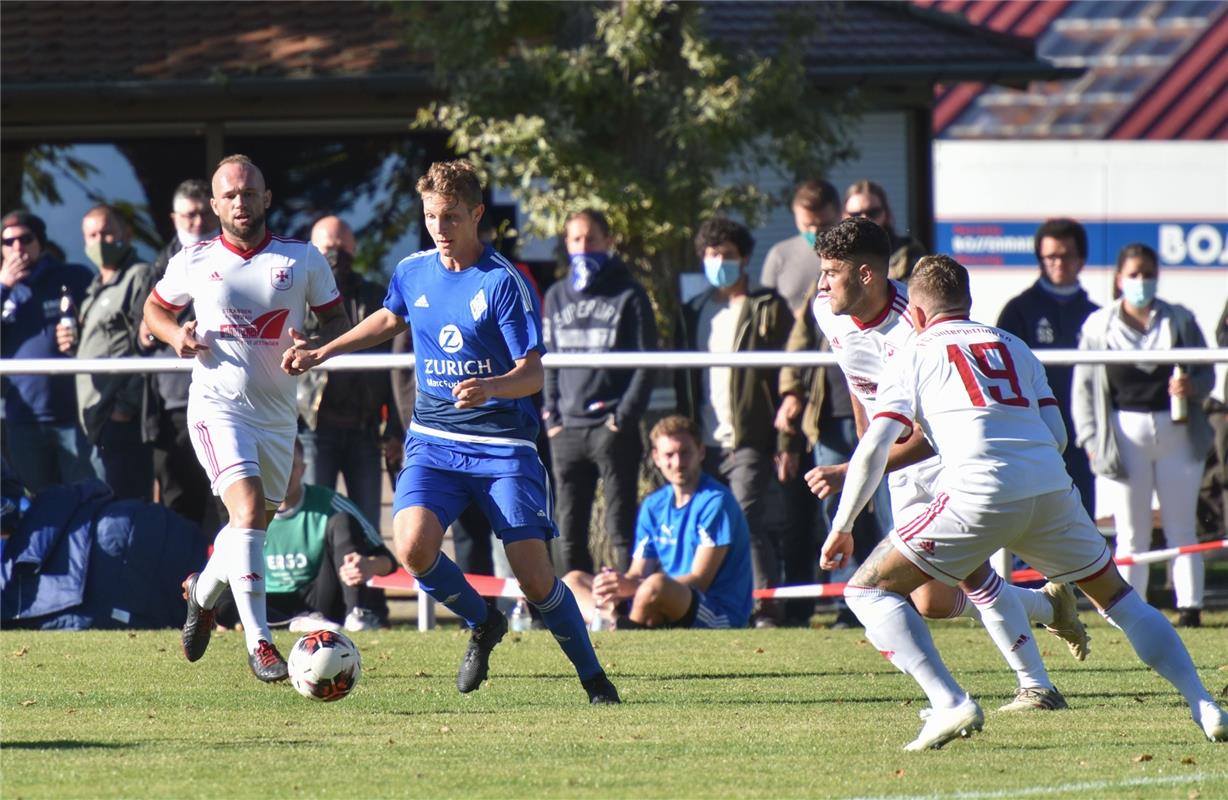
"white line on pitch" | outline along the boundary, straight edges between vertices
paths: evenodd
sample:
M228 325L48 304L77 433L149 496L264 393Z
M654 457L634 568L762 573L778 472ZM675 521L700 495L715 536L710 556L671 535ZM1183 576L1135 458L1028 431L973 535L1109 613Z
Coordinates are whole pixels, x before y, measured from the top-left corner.
M964 791L952 793L938 793L918 795L897 795L849 798L849 800L986 800L994 798L1008 798L1130 787L1191 783L1211 779L1228 778L1228 774L1218 773L1192 773L1187 775L1143 777L1114 781L1083 782L1044 787L1032 787L986 791Z

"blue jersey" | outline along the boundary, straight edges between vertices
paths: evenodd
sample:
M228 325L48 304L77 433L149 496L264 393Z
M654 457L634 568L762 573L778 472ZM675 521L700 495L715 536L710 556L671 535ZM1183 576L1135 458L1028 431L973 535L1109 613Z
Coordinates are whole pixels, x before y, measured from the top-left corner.
M417 395L406 447L417 462L440 468L502 475L516 468L509 464L488 463L488 459L537 459L535 443L539 422L530 399L492 399L479 408L456 409L452 389L468 378L487 378L505 374L530 352L544 353L540 316L535 293L512 264L488 246L475 264L459 272L446 269L436 249L413 254L397 264L383 306L408 322L414 342Z
M728 547L725 557L704 596L709 604L727 615L734 626L746 626L752 610L752 572L749 543L749 529L744 515L730 490L707 474L702 474L696 492L683 508L675 507L673 487L668 484L645 498L638 513L634 557L659 561L664 573L674 578L691 573L697 550L701 547Z

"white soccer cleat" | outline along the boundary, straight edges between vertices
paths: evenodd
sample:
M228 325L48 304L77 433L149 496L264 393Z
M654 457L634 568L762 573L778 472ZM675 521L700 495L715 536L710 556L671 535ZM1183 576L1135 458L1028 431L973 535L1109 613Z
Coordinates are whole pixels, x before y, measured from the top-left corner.
M1085 661L1090 651L1089 638L1085 627L1078 617L1076 596L1070 584L1049 582L1040 589L1053 607L1053 624L1045 626L1047 630L1065 641L1073 657L1079 661Z
M925 723L917 738L905 746L905 751L916 751L930 749L940 749L947 743L959 737L967 738L975 731L982 731L984 719L982 708L968 696L964 702L953 708L947 709L924 709L919 713Z
M1200 704L1200 717L1197 721L1209 741L1214 742L1228 742L1228 712L1213 702L1205 702Z

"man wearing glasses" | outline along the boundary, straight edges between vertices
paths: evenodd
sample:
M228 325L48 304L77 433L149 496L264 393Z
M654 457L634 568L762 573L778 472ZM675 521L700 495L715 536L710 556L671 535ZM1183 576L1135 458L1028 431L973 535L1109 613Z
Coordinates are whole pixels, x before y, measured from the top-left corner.
M888 277L894 280L907 281L917 260L927 254L925 248L909 235L897 233L894 227L895 221L885 190L880 184L870 180L860 180L850 185L845 191L844 218L865 217L877 223L887 231L890 240L891 252Z
M0 304L3 310L0 331L0 358L64 358L56 343L55 327L62 314L62 296L67 296L68 314L82 301L93 274L84 266L62 263L48 252L44 220L20 209L4 216L2 224L2 265L0 269ZM13 375L3 380L4 416L3 446L16 473L27 488L34 493L51 484L70 483L90 477L89 447L78 421L75 380L71 374L55 375Z

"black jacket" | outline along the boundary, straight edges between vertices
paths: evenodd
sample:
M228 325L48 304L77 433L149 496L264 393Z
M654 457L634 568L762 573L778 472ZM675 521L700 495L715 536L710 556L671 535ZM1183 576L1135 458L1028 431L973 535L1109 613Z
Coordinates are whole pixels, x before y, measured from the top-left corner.
M568 353L639 352L656 350L657 332L654 314L646 292L620 260L615 257L590 290L582 292L573 289L568 280L556 281L546 293L543 314L543 335L548 352ZM586 368L546 369L544 390L544 416L547 426L590 427L602 424L612 413L619 428L637 424L647 407L652 387L652 371L648 369L613 369L594 366Z

